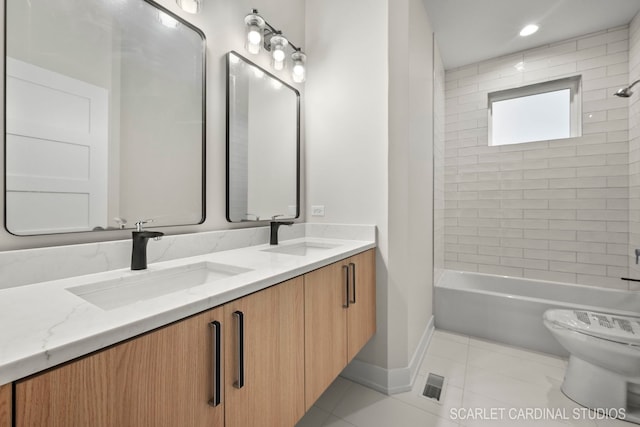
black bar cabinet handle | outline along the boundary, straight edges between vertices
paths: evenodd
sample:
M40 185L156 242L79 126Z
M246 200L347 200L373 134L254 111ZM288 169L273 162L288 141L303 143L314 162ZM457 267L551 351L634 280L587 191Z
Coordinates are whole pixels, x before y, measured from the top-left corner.
M244 319L244 315L242 311L235 311L233 314L237 321L237 352L238 356L237 365L237 381L234 382L234 387L241 389L244 385Z
M221 403L221 334L221 324L217 321L213 321L209 324L212 331L213 344L212 342L213 368L213 393L212 397L208 402L210 406L215 407Z
M354 304L356 303L356 267L355 263L350 263L349 266L351 270L351 277L353 290L351 303Z
M350 299L349 296L349 268L347 265L343 265L343 270L345 277L345 287L346 291L345 302L343 305L343 308L349 308Z

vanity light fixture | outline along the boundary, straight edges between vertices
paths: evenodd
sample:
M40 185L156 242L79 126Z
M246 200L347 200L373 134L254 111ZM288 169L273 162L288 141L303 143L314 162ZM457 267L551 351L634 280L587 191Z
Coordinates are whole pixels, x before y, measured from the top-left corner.
M202 1L204 0L176 0L176 2L180 8L186 12L193 14L196 14L200 12L202 8Z
M292 67L292 80L297 83L301 83L305 81L306 77L306 56L302 51L302 49L296 46L282 34L282 32L271 25L263 18L258 13L258 9L252 9L251 13L245 16L244 20L246 29L246 49L253 54L258 54L263 46L267 52L271 52L272 60L272 67L276 70L283 70L285 66L286 55L285 50L288 45L294 51L291 55Z
M306 69L305 65L306 61L306 55L299 50L294 52L291 56L293 63L292 78L294 82L299 83L304 82L306 78Z
M256 9L254 9L251 14L247 15L244 20L246 28L246 33L245 48L252 54L258 54L261 49L263 38L263 33L266 22L258 13Z
M282 70L285 64L286 54L284 50L288 44L288 40L283 36L279 34L271 36L270 40L272 59L272 65L275 70Z
M533 34L538 31L539 27L539 26L534 24L531 24L527 25L523 28L522 29L519 34L520 36L525 37Z

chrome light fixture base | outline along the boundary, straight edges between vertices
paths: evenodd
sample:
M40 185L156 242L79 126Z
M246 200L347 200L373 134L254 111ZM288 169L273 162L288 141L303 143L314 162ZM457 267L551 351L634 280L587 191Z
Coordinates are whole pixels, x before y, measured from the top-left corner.
M262 17L258 13L258 9L252 9L251 13L245 16L244 21L246 29L246 35L245 48L252 54L258 54L263 46L266 50L271 53L272 61L272 67L279 71L284 69L286 57L285 48L290 45L293 51L291 56L292 64L292 73L291 77L294 82L301 83L305 81L306 77L306 56L302 51L302 49L296 46L282 34L282 32L271 25Z

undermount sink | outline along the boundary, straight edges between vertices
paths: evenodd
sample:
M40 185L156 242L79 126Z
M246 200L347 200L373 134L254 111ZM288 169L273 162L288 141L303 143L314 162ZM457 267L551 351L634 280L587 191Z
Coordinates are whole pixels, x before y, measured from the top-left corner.
M68 288L66 290L87 301L105 310L109 310L125 306L136 302L150 299L182 290L234 276L252 270L234 266L203 261L197 263L153 271L129 272L118 278L99 281Z
M333 244L314 242L303 242L294 244L287 245L285 244L262 250L265 252L273 252L292 255L304 256L320 252L340 246L341 245Z

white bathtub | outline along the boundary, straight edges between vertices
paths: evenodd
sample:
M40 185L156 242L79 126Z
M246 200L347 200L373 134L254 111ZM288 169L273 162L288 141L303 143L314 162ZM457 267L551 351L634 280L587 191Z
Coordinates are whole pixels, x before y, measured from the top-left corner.
M543 324L542 317L543 312L550 308L588 309L594 311L624 314L634 316L640 315L640 292L614 290L578 285L503 276L446 270L435 287L435 327L441 329L567 357L569 355L554 339Z

